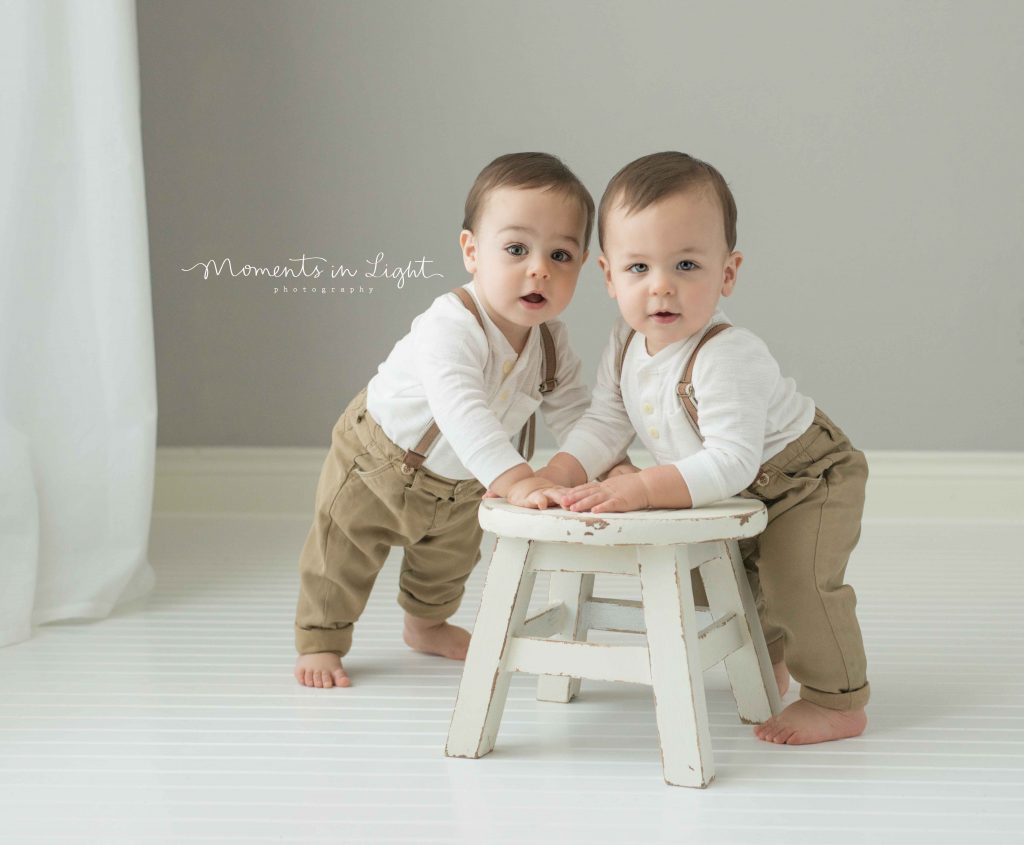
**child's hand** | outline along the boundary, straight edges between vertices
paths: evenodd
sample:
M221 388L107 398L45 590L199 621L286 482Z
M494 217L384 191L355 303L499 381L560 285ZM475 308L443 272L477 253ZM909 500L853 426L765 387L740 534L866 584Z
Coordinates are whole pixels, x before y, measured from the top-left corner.
M611 512L625 512L645 509L649 507L649 498L646 486L639 476L638 471L632 472L624 472L600 482L593 482L575 487L562 497L561 502L562 506L574 512L589 511L594 513Z
M633 465L628 457L624 461L614 466L610 469L596 480L603 481L620 475L640 473L640 469Z
M557 504L563 494L569 492L566 488L555 485L548 479L538 476L534 476L517 482L510 488L505 498L508 503L516 506L541 509L545 509L552 503Z

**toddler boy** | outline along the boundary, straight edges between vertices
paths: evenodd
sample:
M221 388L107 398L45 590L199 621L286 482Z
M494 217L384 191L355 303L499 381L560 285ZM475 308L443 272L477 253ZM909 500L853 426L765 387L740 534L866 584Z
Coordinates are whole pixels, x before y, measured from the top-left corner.
M523 493L570 480L557 472L537 479L527 462L532 446L534 412L538 407L560 442L589 404L589 390L582 380L580 361L569 347L566 328L556 319L571 301L588 247L595 212L593 198L570 170L555 157L538 152L499 156L479 174L467 197L460 247L471 282L434 300L340 417L319 479L314 520L300 558L300 589L295 626L298 657L293 674L303 685L327 688L351 684L340 660L350 649L353 630L391 546L404 546L398 601L405 611L404 640L411 648L456 659L465 658L470 633L446 622L459 606L467 577L478 560L482 534L476 513L485 488L505 497L515 482ZM529 438L525 458L509 441L522 431L520 449Z
M725 180L714 167L680 152L663 152L633 161L612 178L599 205L598 228L606 286L622 313L601 361L592 407L577 424L549 466L579 486L525 493L527 502L541 508L550 501L575 511L602 512L697 507L736 495L761 499L767 506L768 524L762 535L739 542L782 695L788 687L790 671L801 684L800 699L754 730L759 739L778 743L803 744L854 736L864 731L869 690L864 649L855 611L855 593L843 580L848 559L859 538L868 467L865 459L844 434L781 370L763 341L747 329L731 327L718 302L733 292L742 255L736 251L736 205ZM658 465L583 484L604 471L637 433ZM705 595L697 579L693 585L700 601Z

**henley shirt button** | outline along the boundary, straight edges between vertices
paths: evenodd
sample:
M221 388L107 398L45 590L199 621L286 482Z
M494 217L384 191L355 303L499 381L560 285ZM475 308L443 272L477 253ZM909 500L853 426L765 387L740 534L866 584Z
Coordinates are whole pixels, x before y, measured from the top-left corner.
M508 393L506 392L502 392L499 396L499 401L503 402L507 401L508 397Z
M653 413L653 406L649 403L645 403L643 407L644 414L649 414Z
M506 376L510 373L514 366L514 363L511 361L505 361L503 365L503 372Z
M657 429L653 427L649 428L649 433L652 438L657 439L660 437L659 433Z

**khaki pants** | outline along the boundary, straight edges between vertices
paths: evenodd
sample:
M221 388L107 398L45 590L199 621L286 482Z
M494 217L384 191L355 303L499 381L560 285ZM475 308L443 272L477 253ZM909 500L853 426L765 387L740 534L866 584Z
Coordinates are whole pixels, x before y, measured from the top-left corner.
M403 450L391 442L366 410L366 389L354 398L334 427L331 448L323 466L317 488L315 516L299 560L300 588L295 627L296 646L299 653L332 652L344 656L351 647L353 627L364 608L376 578L392 546L404 547L398 602L411 615L429 619L446 619L456 611L463 595L465 582L480 557L482 533L478 520L478 507L485 489L476 479L450 480L420 469L406 476L401 469Z
M814 420L805 433L761 467L757 480L739 496L759 499L767 505L768 523L763 534L738 542L773 663L785 660L792 676L801 684L800 697L830 709L847 710L865 706L871 693L866 677L866 660L860 628L855 614L856 598L853 588L843 582L848 560L859 539L868 469L865 457L823 412L817 409ZM707 604L703 588L696 576L693 583L697 604Z

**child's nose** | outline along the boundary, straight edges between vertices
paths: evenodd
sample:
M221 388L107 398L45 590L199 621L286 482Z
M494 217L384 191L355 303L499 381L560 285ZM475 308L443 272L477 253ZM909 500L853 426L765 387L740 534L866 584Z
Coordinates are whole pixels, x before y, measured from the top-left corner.
M653 272L649 274L649 287L651 295L657 296L671 294L674 290L672 281L667 275L657 272Z
M540 258L535 258L530 267L529 274L531 278L547 280L550 275L550 269L547 260Z

